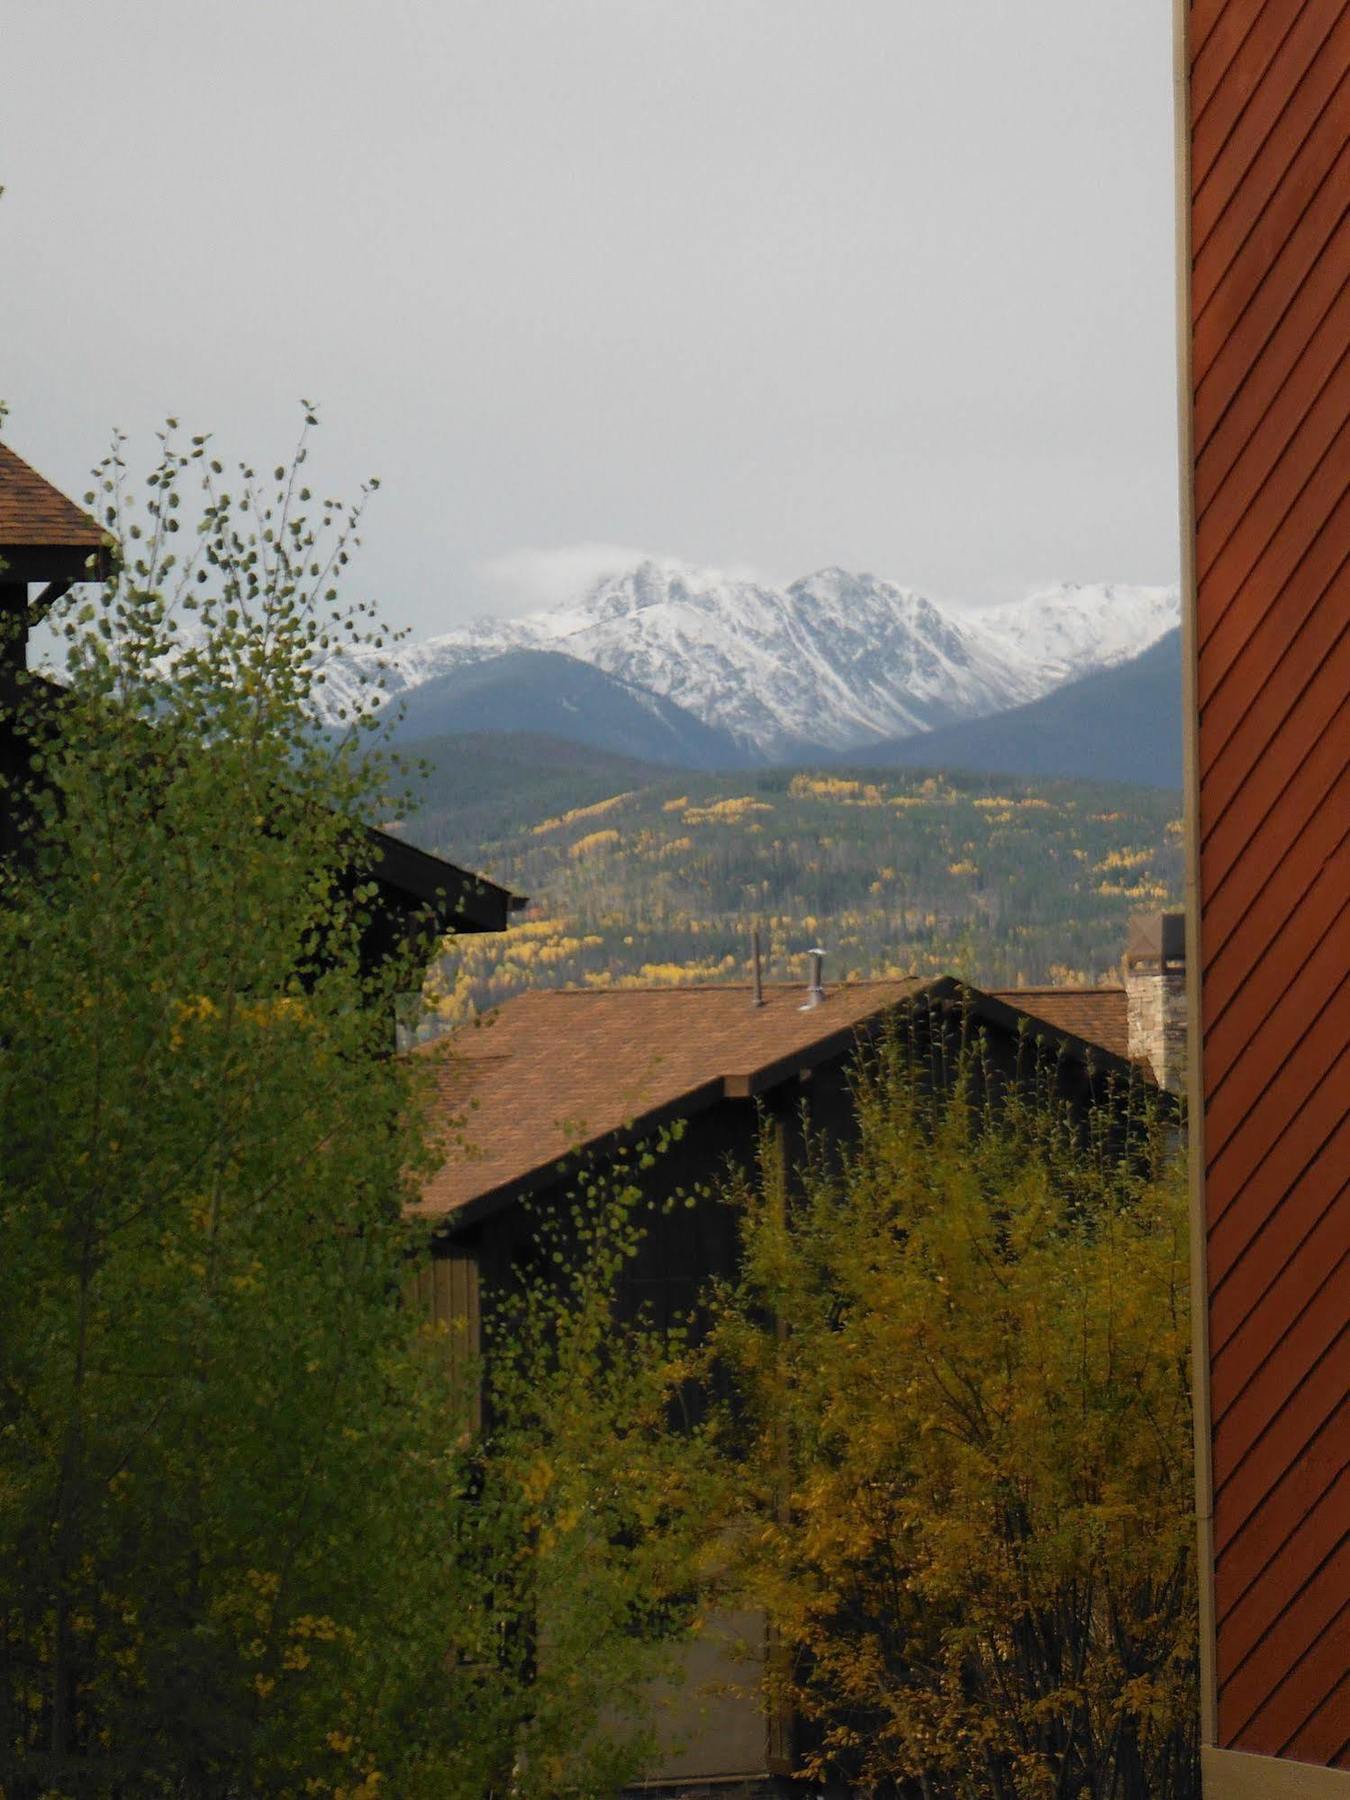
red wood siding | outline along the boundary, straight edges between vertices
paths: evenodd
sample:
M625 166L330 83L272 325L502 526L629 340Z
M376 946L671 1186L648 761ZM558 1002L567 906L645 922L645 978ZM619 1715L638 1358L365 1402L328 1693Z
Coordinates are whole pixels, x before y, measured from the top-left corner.
M1350 187L1350 0L1191 0L1189 15L1191 358L1202 1068L1208 1257L1217 1740L1220 1747L1350 1768L1350 992L1350 370L1350 263L1345 216Z

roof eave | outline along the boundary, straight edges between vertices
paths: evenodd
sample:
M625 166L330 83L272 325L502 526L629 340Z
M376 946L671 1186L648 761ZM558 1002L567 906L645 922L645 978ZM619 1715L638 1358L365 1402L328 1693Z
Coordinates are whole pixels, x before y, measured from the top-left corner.
M952 976L938 976L792 1053L750 1072L718 1076L608 1132L603 1133L443 1212L417 1205L412 1215L430 1222L439 1233L450 1234L473 1227L563 1178L578 1176L587 1164L632 1145L665 1125L697 1115L723 1100L746 1101L757 1099L805 1071L840 1057L863 1039L877 1037L889 1017L902 1008L915 1005L961 1011L966 1021L987 1025L1015 1040L1025 1032L1034 1044L1081 1065L1090 1075L1100 1075L1109 1083L1145 1088L1164 1102L1170 1099L1141 1065L994 998Z
M112 564L112 548L110 542L96 544L84 543L0 544L0 583L29 584L62 581L75 582L106 580Z
M464 870L375 827L366 827L366 839L375 853L372 876L384 886L408 897L416 906L424 908L440 930L464 933L499 932L506 928L511 913L520 910L527 901L483 877Z
M412 1216L432 1222L438 1232L452 1233L477 1224L562 1179L578 1177L595 1160L634 1147L653 1132L707 1110L727 1097L723 1078L717 1077L596 1137L589 1139L509 1180L477 1194L464 1203L439 1211L422 1205L412 1207Z
M1031 1013L1000 1000L981 990L955 984L969 1001L970 1016L1015 1036L1026 1030L1033 1040L1047 1041L1060 1054L1108 1077L1138 1083L1163 1093L1143 1064L1121 1056L1098 1043L1084 1039Z

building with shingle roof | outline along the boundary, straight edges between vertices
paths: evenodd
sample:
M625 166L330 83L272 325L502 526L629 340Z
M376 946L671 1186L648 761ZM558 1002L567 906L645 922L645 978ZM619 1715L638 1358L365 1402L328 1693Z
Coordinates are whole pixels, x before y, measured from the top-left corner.
M25 676L29 632L48 607L77 582L105 579L116 543L101 525L43 477L6 444L0 443L0 856L22 854L23 834L14 811L33 756L27 728L19 719L56 708L62 691L57 683ZM380 900L363 949L374 960L387 953L403 935L413 931L430 943L446 932L500 931L524 901L492 882L372 827L366 833ZM19 683L25 686L24 707L18 707Z
M560 1168L584 1155L592 1159L678 1118L687 1120L719 1108L775 1099L850 1061L858 1047L905 1008L960 1010L965 1025L985 1031L1008 1065L1023 1035L1087 1082L1142 1078L1128 1057L1124 987L1013 990L986 994L950 979L911 978L838 984L814 1005L801 985L766 985L758 1003L751 988L739 985L534 990L515 996L485 1017L415 1051L435 1064L436 1111L443 1122L464 1121L465 1135L422 1189L416 1212L465 1224L557 1183Z
M415 1211L438 1223L432 1254L413 1279L419 1305L450 1329L448 1342L481 1351L481 1313L537 1256L543 1216L560 1216L583 1178L623 1167L628 1154L682 1123L642 1175L642 1241L621 1277L618 1312L664 1327L695 1317L708 1279L733 1275L738 1257L736 1212L717 1190L733 1165L751 1169L766 1128L790 1171L799 1162L807 1132L839 1145L855 1133L851 1077L858 1053L892 1027L901 1028L938 1083L951 1071L959 1045L977 1037L992 1081L1049 1081L1070 1104L1155 1086L1148 1070L1127 1057L1125 988L979 992L947 976L808 987L782 984L538 990L519 995L479 1020L413 1052L432 1073L434 1119L442 1135L442 1164L424 1183ZM691 1681L743 1691L703 1694L684 1749L672 1746L650 1786L675 1788L736 1781L762 1793L790 1772L782 1726L745 1697L745 1654L761 1654L762 1619L721 1620L689 1654Z
M991 997L1027 1014L1030 1018L1104 1050L1121 1059L1130 1059L1137 1053L1131 1050L1126 989L1123 985L1067 986L1037 986L993 991Z
M438 1109L469 1120L469 1149L449 1157L423 1190L417 1210L427 1215L482 1214L552 1184L559 1164L583 1148L590 1154L727 1103L753 1101L851 1051L858 1035L925 987L917 980L855 983L835 989L825 1003L808 1008L802 987L767 986L757 1007L749 988L736 986L537 990L518 995L477 1024L454 1033L449 1056L443 1039L418 1050L435 1061Z
M0 443L0 563L0 583L9 584L82 580L103 573L111 540L98 522L58 490L6 444Z

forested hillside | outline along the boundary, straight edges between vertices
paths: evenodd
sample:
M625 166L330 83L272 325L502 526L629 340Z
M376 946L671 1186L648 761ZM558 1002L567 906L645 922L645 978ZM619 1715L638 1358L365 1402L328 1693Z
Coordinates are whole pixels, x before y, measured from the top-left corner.
M1067 683L1029 704L875 747L867 754L876 765L960 768L995 773L1115 780L1179 789L1182 777L1182 657L1179 631L1173 630L1133 660Z
M402 743L437 735L477 732L547 734L610 754L638 757L671 766L707 769L735 767L761 760L728 731L711 726L673 702L569 656L550 651L516 650L433 677L398 695L394 736Z
M482 830L484 810L472 801L458 817L449 789L474 794L474 758L465 739L464 752L453 777L441 776L432 813L405 823L409 835L532 897L530 909L503 938L479 938L452 945L436 972L434 1003L441 1020L450 1024L530 986L576 983L596 986L748 979L750 925L762 927L768 980L804 976L806 949L824 946L827 978L948 971L991 986L1101 979L1117 965L1131 912L1178 903L1182 878L1178 795L1112 784L933 774L918 770L768 771L651 777L642 765L630 765L633 779L592 798L606 771L578 767L580 803L545 813L537 800L568 785L556 767L521 771L507 830Z
M447 734L399 746L408 763L419 805L406 820L382 821L426 848L441 846L461 864L475 867L476 846L507 843L545 819L637 787L669 779L671 772L654 764L539 732L478 731Z

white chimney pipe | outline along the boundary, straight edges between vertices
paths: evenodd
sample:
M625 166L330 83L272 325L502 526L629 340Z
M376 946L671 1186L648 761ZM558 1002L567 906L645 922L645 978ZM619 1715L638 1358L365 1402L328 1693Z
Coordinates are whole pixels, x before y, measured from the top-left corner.
M801 1010L808 1010L818 1006L824 1001L825 995L821 979L824 953L824 948L817 947L806 952L811 959L811 973L807 999Z

